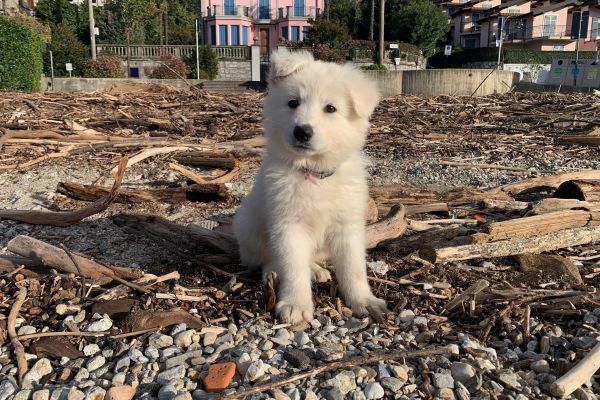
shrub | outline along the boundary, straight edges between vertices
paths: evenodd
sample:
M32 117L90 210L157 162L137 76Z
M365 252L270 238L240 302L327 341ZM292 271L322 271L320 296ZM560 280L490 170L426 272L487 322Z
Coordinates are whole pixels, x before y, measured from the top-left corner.
M312 21L307 42L313 46L322 45L327 45L331 49L337 52L340 56L347 52L351 39L346 27L335 21L326 19L319 16L316 20Z
M91 59L87 60L85 64L84 76L91 78L120 78L125 77L125 69L122 63L121 58L115 55L110 55L106 54L104 55L99 55L95 61Z
M361 66L361 69L365 70L380 71L386 71L387 69L388 68L384 65L380 64L373 64L371 65Z
M314 46L313 51L313 55L315 59L323 61L340 63L344 63L345 59L342 56L339 51L332 50L327 44L319 44Z
M216 78L218 74L219 70L218 61L215 53L211 46L200 46L199 49L200 68L201 72L201 79L206 79L202 77L203 73L208 79L212 80Z
M73 67L72 76L83 76L85 68L85 63L89 56L88 47L78 40L77 36L73 28L66 23L61 23L53 29L51 42L48 46L48 50L52 51L54 66L54 74L57 76L70 76L66 69L66 63L71 63ZM50 75L50 65L49 52L44 52L44 68L47 75Z
M40 89L42 70L42 48L40 36L28 27L23 25L16 20L0 15L0 89L7 89L29 91L36 91Z
M150 68L146 68L145 71L146 75L150 78L157 79L179 79L187 77L190 69L182 59L169 55L160 57L160 66Z

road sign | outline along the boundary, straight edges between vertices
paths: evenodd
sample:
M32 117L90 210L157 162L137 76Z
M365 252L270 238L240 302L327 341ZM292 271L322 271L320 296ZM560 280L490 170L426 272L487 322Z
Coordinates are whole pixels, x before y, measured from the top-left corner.
M452 51L452 46L450 45L446 45L444 49L444 55L448 56L451 55Z
M399 49L399 45L397 44L390 44L389 47L391 49Z
M99 29L98 27L94 27L94 35L98 36L100 33Z
M73 71L73 68L72 63L66 63L66 71Z
M574 67L576 68L573 68L571 72L573 76L578 76L580 72L580 69L578 67Z

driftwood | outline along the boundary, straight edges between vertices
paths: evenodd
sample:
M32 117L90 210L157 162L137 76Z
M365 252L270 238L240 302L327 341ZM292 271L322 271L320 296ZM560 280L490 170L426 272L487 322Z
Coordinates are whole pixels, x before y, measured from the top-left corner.
M574 284L583 284L583 281L576 263L570 259L559 255L543 254L523 254L515 256L520 268L523 272L535 274L542 272L547 279L566 279Z
M504 211L514 213L518 213L527 209L530 203L520 201L508 200L484 199L482 203L487 211Z
M550 391L554 396L561 397L568 396L585 383L593 376L600 367L600 343L597 343L577 365L550 385Z
M379 205L402 204L406 206L418 205L422 206L426 204L437 203L447 203L447 205L454 206L480 202L485 199L492 198L503 200L512 200L509 196L502 192L491 194L487 192L471 188L459 188L447 190L441 190L420 188L403 185L392 184L392 185L375 186L370 188L370 194Z
M460 294L442 308L441 313L443 314L448 312L459 306L463 302L468 300L488 287L489 287L489 281L482 279L475 282L475 283Z
M559 139L559 142L563 144L583 145L592 146L600 146L600 136L592 135L576 135L572 136L564 136Z
M210 167L214 168L231 169L237 166L237 162L235 158L224 154L192 151L179 155L179 154L174 157L176 161L182 164L193 166Z
M459 225L452 225L446 227L428 230L409 237L402 237L398 239L389 241L386 245L386 249L397 251L409 251L418 249L426 243L446 242L459 236L463 236L467 234L469 230Z
M391 209L387 216L382 220L367 226L366 239L366 246L369 250L378 246L378 245L386 240L396 238L402 235L406 230L408 225L405 219L405 207L400 205L394 205Z
M432 263L438 263L464 260L480 258L491 258L502 257L520 254L533 253L540 253L553 250L592 243L596 243L600 241L600 226L590 226L581 228L567 229L542 235L529 237L513 240L505 240L493 242L458 246L442 247L435 247L431 245L427 245L421 248L419 252L420 257Z
M564 211L558 211L540 215L521 218L500 222L495 222L488 225L484 228L484 233L480 233L472 235L472 243L478 243L511 239L512 240L550 233L560 231L564 229L585 227L594 218L591 212L583 210L566 210Z
M562 183L554 193L554 197L564 199L576 199L581 201L594 202L600 202L600 180L573 180Z
M557 211L567 210L582 209L589 209L594 206L590 203L574 199L550 198L546 198L536 203L531 205L529 211L527 211L526 215L540 215L549 213Z
M119 162L119 167L112 188L108 188L100 195L96 197L94 203L79 210L73 211L62 211L58 212L44 211L0 210L0 218L14 220L32 224L60 226L63 227L71 225L78 222L87 217L106 210L111 203L117 198L126 167L127 156Z
M229 193L224 184L215 184L211 183L200 185L196 184L183 187L159 189L148 190L132 189L121 189L114 201L118 203L134 203L149 202L180 203L185 201L202 202L216 201L229 199ZM86 201L93 201L98 198L104 196L109 190L109 188L95 185L83 185L72 182L60 182L57 188L58 192L73 198Z
M75 263L64 250L28 236L20 235L10 240L6 248L13 253L33 260L47 267L55 268L62 271L78 275L82 275L88 278L116 277L123 279L134 279L139 276L130 270L124 268L108 267L85 257L72 253Z
M561 174L542 177L529 179L518 182L500 186L488 191L487 193L490 197L494 197L500 194L506 194L512 196L543 190L556 189L564 182L572 180L596 180L600 179L600 170L585 170L574 172Z

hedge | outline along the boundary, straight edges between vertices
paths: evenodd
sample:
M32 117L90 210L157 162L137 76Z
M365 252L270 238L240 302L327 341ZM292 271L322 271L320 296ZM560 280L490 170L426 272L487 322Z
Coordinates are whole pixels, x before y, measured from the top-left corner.
M502 51L503 55L502 59L504 64L551 64L554 59L563 58L576 58L575 52L563 51L539 51L527 49L520 49L504 48ZM457 68L469 63L480 62L497 62L498 56L498 48L493 47L478 48L466 49L455 52L447 59L447 67L452 68ZM442 68L446 65L446 61L442 51L437 52L435 55L429 58L429 62L433 67ZM595 59L596 55L595 52L579 52L579 59Z
M24 26L15 19L0 15L0 89L7 89L32 92L40 90L43 65L42 62L42 48L40 36L28 27Z

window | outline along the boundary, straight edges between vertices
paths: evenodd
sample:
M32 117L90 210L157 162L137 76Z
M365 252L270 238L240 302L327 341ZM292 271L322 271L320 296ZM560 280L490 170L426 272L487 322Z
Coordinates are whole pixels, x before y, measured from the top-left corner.
M232 46L236 46L239 45L239 37L240 29L239 25L231 25L231 44Z
M249 28L247 26L243 26L242 29L242 45L248 45Z
M464 46L466 48L472 48L476 47L476 39L470 38L472 39L465 39Z
M585 11L586 12L573 12L571 35L571 39L583 38L587 38L588 27L589 17L589 12Z
M310 26L304 26L302 29L303 39L301 40L305 41L308 40L310 28Z
M271 18L270 14L270 4L269 0L259 0L259 19L269 19Z
M216 38L216 27L215 25L211 25L210 28L210 41L211 45L216 46L217 43Z
M228 36L227 32L228 30L228 26L226 25L219 25L219 45L224 46L228 45Z
M294 0L294 16L305 16L305 0Z
M235 0L224 0L224 15L236 15L236 11Z
M299 41L300 39L300 28L297 26L292 26L291 29L291 40L294 41Z
M289 40L288 31L288 27L282 27L281 30L281 37L285 39L285 40Z
M519 8L509 8L508 10L508 14L512 15L516 15L521 14L521 12Z
M555 35L556 29L557 16L555 15L544 15L544 20L542 28L542 34L544 37L553 36Z
M592 32L591 30L592 35L591 39L596 39L596 40L600 39L600 17L593 17L592 20Z
M553 45L553 51L564 51L564 45Z

